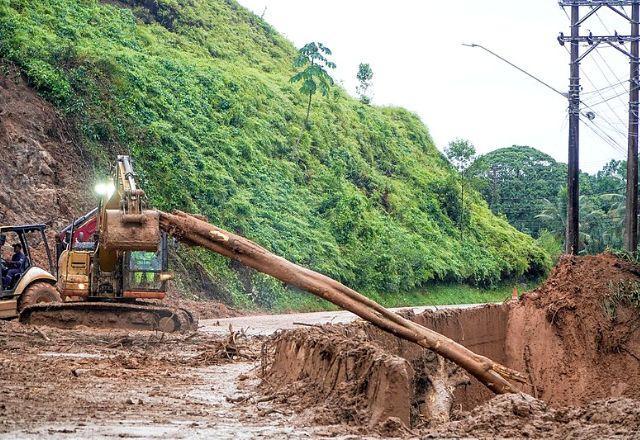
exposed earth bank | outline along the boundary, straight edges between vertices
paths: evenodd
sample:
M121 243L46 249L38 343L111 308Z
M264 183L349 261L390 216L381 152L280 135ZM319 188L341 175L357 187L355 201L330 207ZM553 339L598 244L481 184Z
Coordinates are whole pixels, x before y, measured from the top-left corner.
M416 431L428 436L542 436L564 438L568 435L581 437L632 436L640 432L640 419L636 408L640 403L640 331L640 268L635 264L608 254L595 256L563 258L544 284L518 301L502 305L434 312L428 311L411 318L460 342L477 352L525 373L529 383L518 385L527 394L492 397L482 386L454 365L363 323L295 330L277 335L273 341L274 355L267 368L263 391L284 405L297 408L302 419L320 424L344 423L361 433L374 429L380 433L401 435ZM450 398L444 408L433 404L443 392L450 392Z
M45 223L54 230L66 226L65 222L88 211L95 203L91 194L93 186L93 171L81 150L74 130L52 105L43 100L26 83L17 69L0 62L0 161L1 165L0 180L0 224Z

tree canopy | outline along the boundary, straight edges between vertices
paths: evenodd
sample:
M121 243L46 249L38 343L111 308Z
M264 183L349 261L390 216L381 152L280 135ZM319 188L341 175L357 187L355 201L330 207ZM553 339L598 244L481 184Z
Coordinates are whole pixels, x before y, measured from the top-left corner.
M372 86L373 72L371 66L367 63L360 63L356 77L358 81L358 84L356 88L356 91L361 101L365 104L371 104L371 95L370 90Z
M505 216L517 229L537 237L544 236L543 242L548 243L552 236L559 244L564 241L567 203L566 180L567 164L556 162L552 157L533 148L524 146L514 146L496 150L479 157L468 170L475 186L484 196L493 212ZM625 212L625 196L626 162L612 160L594 175L580 173L580 253L597 253L609 249L623 249L623 224Z
M469 170L469 174L473 177L477 187L483 195L494 213L505 215L511 224L520 230L536 237L544 225L534 217L542 211L544 199L554 204L562 187L565 183L566 175L566 165L555 161L552 157L534 148L516 145L499 149L479 157L473 164Z
M317 42L311 42L299 49L293 63L294 67L300 70L293 75L290 79L291 83L301 82L300 92L308 96L308 101L305 125L308 125L312 96L319 90L323 96L327 96L330 88L335 82L327 70L336 68L336 64L327 58L332 54L330 49L321 43Z

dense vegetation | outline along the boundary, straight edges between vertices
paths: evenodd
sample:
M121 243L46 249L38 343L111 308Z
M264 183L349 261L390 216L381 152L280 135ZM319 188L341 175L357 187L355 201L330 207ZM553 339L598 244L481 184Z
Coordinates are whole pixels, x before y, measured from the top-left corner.
M216 224L248 236L279 254L366 291L383 293L407 291L437 280L493 284L503 278L542 271L548 264L548 257L532 239L493 215L477 192L466 193L465 235L461 241L456 222L461 208L457 175L434 146L427 129L416 116L400 108L377 108L363 104L335 86L326 97L314 97L309 124L303 124L308 100L289 79L294 73L295 48L266 23L231 0L129 0L125 2L86 0L0 0L0 57L17 65L35 88L77 124L86 153L101 172L115 152L132 153L153 205L165 210L178 209L205 214ZM223 259L197 250L180 249L176 265L197 274L222 298L246 305L252 302L267 307L286 300L288 294L278 282L236 266Z
M537 238L544 223L535 217L541 212L540 206L543 200L555 201L565 182L567 170L566 164L556 162L552 157L533 148L525 146L514 146L498 149L477 158L468 172L475 178L474 182L494 213L505 215L509 222L518 229Z
M509 222L520 230L539 238L540 243L549 251L560 251L564 239L567 197L566 192L566 164L556 162L553 158L533 148L524 146L514 146L496 150L479 157L470 168L474 185L485 197L494 213L505 216ZM598 253L608 249L614 250L622 249L623 243L622 231L625 212L624 198L626 175L626 162L612 160L595 174L581 173L580 223L581 229L580 244L582 253Z

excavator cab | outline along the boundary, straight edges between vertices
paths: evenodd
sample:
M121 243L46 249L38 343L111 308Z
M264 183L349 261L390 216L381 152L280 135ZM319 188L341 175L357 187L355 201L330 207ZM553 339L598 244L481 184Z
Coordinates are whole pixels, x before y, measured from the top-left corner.
M173 277L168 271L168 255L167 236L163 232L157 252L145 251L134 251L126 252L124 256L123 267L123 297L130 298L162 299L165 295L167 288L167 282Z
M77 219L59 234L57 250L59 279L58 284L64 298L105 299L164 299L168 281L174 277L168 270L168 243L166 233L159 233L159 240L154 251L149 250L148 246L141 250L120 250L116 252L101 252L100 244L96 239L99 233L97 228L99 224L96 220L96 209ZM111 263L106 269L101 263L106 255Z
M54 275L54 267L51 253L45 233L46 225L37 224L33 225L13 226L0 226L0 241L2 282L0 286L0 318L11 318L17 316L20 310L28 305L45 302L55 302L60 301L60 297L55 287L56 279ZM20 245L24 257L21 262L12 261L13 248L16 244ZM38 266L46 264L49 268L45 269Z

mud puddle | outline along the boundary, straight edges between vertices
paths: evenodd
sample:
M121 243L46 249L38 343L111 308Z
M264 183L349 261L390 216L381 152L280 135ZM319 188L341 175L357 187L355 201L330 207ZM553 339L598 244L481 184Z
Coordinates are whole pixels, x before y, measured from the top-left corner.
M135 408L137 414L123 417L113 414L114 420L88 421L76 421L45 423L35 427L23 427L0 434L0 438L28 438L73 439L96 438L211 438L228 439L277 438L308 439L312 434L303 429L295 429L276 419L254 416L251 406L240 406L235 402L239 397L250 394L257 383L257 379L248 379L238 382L237 378L249 375L256 365L247 362L192 369L193 381L182 386L173 387L158 397L153 391L140 386L128 392L126 401ZM109 390L103 388L97 391L115 397L120 391L116 388Z
M153 333L94 329L64 330L42 327L37 329L14 322L0 322L0 365L3 373L0 377L0 438L66 439L85 438L215 438L228 439L263 438L317 438L313 428L293 427L288 419L291 414L271 410L271 402L259 400L261 394L255 390L261 380L255 374L259 364L254 352L259 352L262 341L236 333L234 337L202 334L190 335L165 335Z

